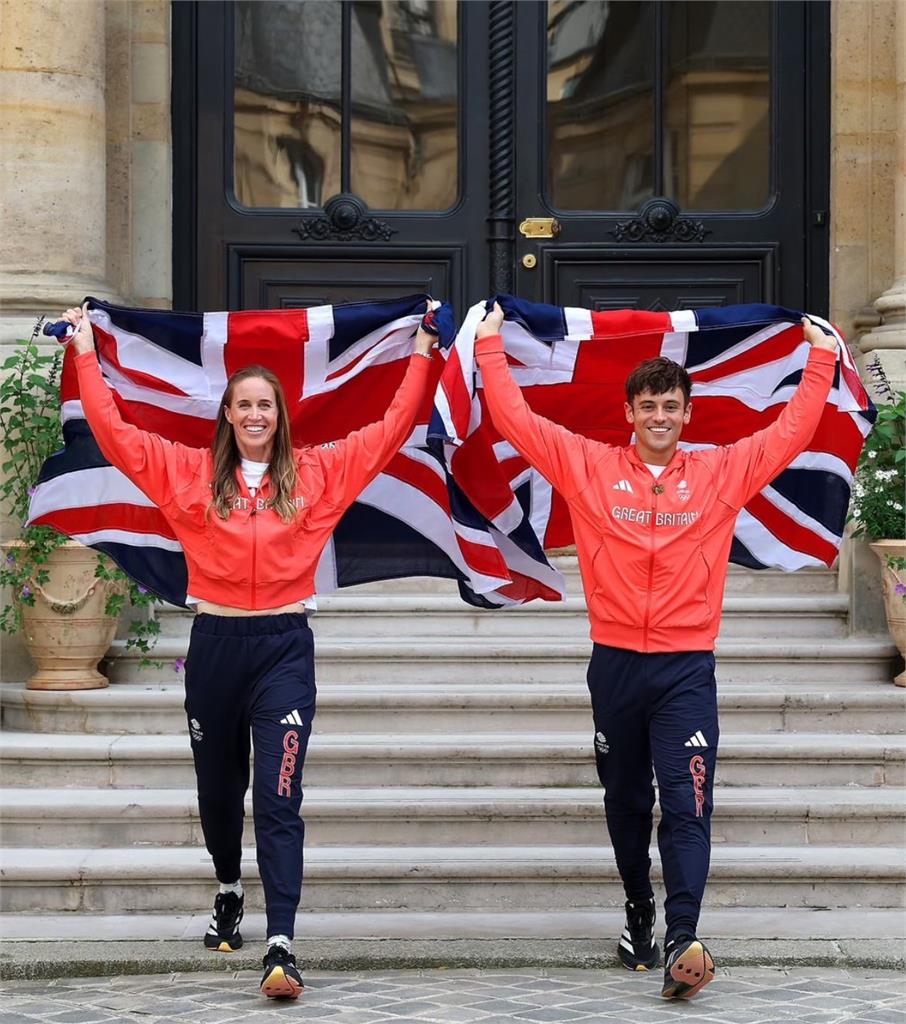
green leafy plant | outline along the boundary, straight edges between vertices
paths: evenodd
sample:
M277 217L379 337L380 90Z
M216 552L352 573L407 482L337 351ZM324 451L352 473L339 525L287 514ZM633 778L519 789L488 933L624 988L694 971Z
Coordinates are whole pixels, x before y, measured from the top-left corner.
M30 497L44 461L64 446L60 415L59 386L63 355L60 349L51 354L43 354L36 343L43 319L37 322L30 338L19 342L13 354L3 362L0 386L0 441L5 457L1 464L0 503L21 525L18 544L8 549L0 567L0 584L9 587L13 599L0 609L0 631L12 633L22 629L22 606L34 606L36 586L44 586L49 578L47 563L49 556L68 539L49 526L26 526ZM104 556L99 554L95 576L101 580L118 582L122 586L108 598L105 610L110 617L118 617L128 601L131 608L141 610L156 602L157 598L127 577ZM126 647L141 653L140 665L153 664L149 656L161 627L155 618L139 614L130 624Z
M890 385L878 360L866 368L874 378L876 388L888 401L880 405L873 430L866 440L855 474L849 518L854 537L863 537L871 541L906 539L906 407L906 392L896 392ZM893 592L906 601L906 583L902 583L902 574L906 567L906 559L887 555L885 559L887 567L897 577Z
M40 320L29 340L20 342L16 352L3 362L0 389L0 440L6 457L2 463L2 481L0 485L0 501L8 512L23 525L20 532L21 545L7 553L0 571L0 582L11 589L14 599L0 610L0 631L15 632L22 628L21 605L34 605L34 584L43 585L48 581L47 559L67 539L51 528L42 526L25 526L32 489L44 460L62 447L63 440L59 412L59 381L63 354L60 350L51 355L41 354L36 343Z
M892 394L893 402L879 406L875 425L864 446L853 484L853 495L849 519L853 526L853 535L871 540L902 539L906 536L906 514L903 507L906 499L906 391Z

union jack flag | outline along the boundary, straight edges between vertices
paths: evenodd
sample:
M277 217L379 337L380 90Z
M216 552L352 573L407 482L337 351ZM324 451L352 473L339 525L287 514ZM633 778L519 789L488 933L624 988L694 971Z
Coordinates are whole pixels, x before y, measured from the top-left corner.
M798 311L760 304L663 312L624 310L603 312L530 303L508 296L497 296L505 314L502 335L511 372L534 411L588 437L619 446L634 440L623 413L625 377L643 360L664 355L685 366L692 379L693 416L683 432L682 446L691 449L731 444L774 421L799 383L808 353ZM875 414L844 340L829 322L810 318L838 340L838 361L833 384L821 421L806 451L744 507L737 520L730 560L745 567L787 569L833 564L841 544L854 469ZM480 375L473 372L473 334L490 303L479 303L468 311L447 364L436 403L440 422L433 430L445 438L450 466L469 498L490 522L505 530L520 511L526 512L539 543L547 551L574 543L566 503L495 429L485 409Z
M380 579L428 575L456 580L465 602L490 607L564 597L564 583L543 552L573 543L568 511L557 493L492 429L472 355L474 332L487 304L472 306L458 332L449 305L434 311L442 351L438 384L405 446L347 512L321 556L316 577L317 593ZM89 299L100 363L124 419L184 445L208 446L227 377L245 364L262 363L279 375L288 398L294 440L297 445L326 443L381 417L402 377L416 329L429 304L426 295L396 300L278 311L190 314L128 309ZM685 365L693 377L694 414L682 442L690 447L730 443L772 422L796 387L807 355L797 312L764 305L663 313L631 311L600 312L535 304L500 295L506 317L503 334L512 372L535 410L588 436L615 444L632 443L622 411L624 378L642 360L662 353ZM109 554L131 577L173 604L185 604L187 578L182 550L163 516L136 486L103 459L84 418L69 354L60 384L65 448L45 463L31 501L30 522L49 526ZM742 511L738 523L731 560L755 568L832 564L840 544L854 466L875 415L842 338L840 360L824 416L809 448Z
M88 298L100 365L123 418L136 426L190 446L208 447L227 378L237 369L253 363L266 365L279 376L287 397L295 445L327 443L382 417L405 371L416 330L431 301L425 295L394 300L276 311L190 314L124 308ZM547 561L524 516L516 519L506 535L487 522L467 499L445 462L443 445L426 437L432 410L429 398L407 443L344 516L321 556L316 575L317 594L369 581L407 576L433 576L457 580L464 600L479 606L508 604L536 597L561 598L563 581ZM181 547L160 510L102 455L84 418L72 356L67 351L60 385L65 448L45 462L32 497L29 523L50 526L111 556L134 580L173 604L186 604L187 574ZM443 305L433 314L443 344L450 347L456 334L451 308Z

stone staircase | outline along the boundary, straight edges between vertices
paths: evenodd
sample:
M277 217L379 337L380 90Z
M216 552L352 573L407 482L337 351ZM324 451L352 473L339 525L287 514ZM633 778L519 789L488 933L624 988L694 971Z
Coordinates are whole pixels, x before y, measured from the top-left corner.
M306 865L302 912L382 915L482 913L484 933L493 933L493 917L527 910L553 918L572 909L619 908L623 897L606 836L591 747L592 726L583 673L590 649L582 599L497 612L473 611L460 602L448 581L410 580L364 587L322 600L313 624L317 640L318 710L305 773ZM708 908L897 908L906 890L906 692L890 685L892 648L886 639L848 636L848 607L832 573L757 574L733 570L729 579L717 662L722 728L713 824L714 844ZM161 669L141 671L120 648L112 656L109 690L75 693L28 692L14 682L2 686L2 901L7 914L181 914L209 909L213 882L197 816L181 683L170 662L185 651L189 618L176 610L162 612ZM251 904L261 904L252 849L243 867ZM574 559L560 559L572 596L581 594Z

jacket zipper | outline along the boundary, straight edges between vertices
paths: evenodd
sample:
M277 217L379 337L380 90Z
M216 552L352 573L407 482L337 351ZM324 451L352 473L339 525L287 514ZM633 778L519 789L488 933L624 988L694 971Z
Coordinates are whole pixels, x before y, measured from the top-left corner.
M651 602L654 562L654 550L655 526L657 507L657 497L659 484L655 483L652 489L653 497L649 534L649 561L647 591L645 613L643 623L643 652L647 653L648 645L649 622Z
M251 525L252 531L252 553L251 576L251 610L257 610L256 600L257 558L257 534L256 525L257 521L256 512L256 508L253 506L250 512ZM255 501L252 497L250 500Z

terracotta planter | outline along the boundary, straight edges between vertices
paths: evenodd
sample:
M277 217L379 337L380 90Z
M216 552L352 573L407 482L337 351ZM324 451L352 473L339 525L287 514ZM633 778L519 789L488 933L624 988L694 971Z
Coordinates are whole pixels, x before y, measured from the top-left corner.
M29 583L35 598L34 606L22 605L23 637L27 648L39 670L27 680L26 688L42 690L74 690L107 687L109 680L96 669L113 641L117 622L103 612L108 596L123 585L96 579L97 552L76 542L68 541L51 555L46 565L51 577L44 585ZM16 542L5 546L15 550Z
M881 540L870 544L871 548L879 558L881 565L884 598L888 624L893 639L901 655L906 657L906 601L902 595L895 592L897 584L906 584L906 570L895 570L887 564L887 557L906 559L906 540ZM906 670L894 678L894 683L899 686L906 686Z

